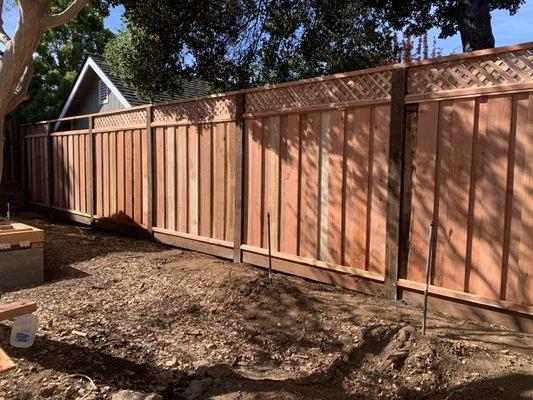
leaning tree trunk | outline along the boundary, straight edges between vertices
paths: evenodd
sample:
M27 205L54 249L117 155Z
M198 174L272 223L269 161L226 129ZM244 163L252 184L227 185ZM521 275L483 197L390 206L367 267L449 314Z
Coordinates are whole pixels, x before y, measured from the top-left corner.
M461 16L458 21L459 29L461 36L463 52L492 48L496 45L492 31L490 9L488 0L459 0L459 7L461 11Z
M4 44L4 51L0 53L0 185L2 178L5 135L4 129L5 117L16 107L27 98L28 87L33 74L33 67L32 56L45 32L69 21L77 15L89 0L73 0L65 10L57 14L50 14L51 6L51 0L18 0L19 14L19 20L13 38L9 37L4 28L2 16L4 0L0 0L0 44Z
M4 154L5 134L4 130L5 120L5 115L0 115L0 186L1 188L3 174Z

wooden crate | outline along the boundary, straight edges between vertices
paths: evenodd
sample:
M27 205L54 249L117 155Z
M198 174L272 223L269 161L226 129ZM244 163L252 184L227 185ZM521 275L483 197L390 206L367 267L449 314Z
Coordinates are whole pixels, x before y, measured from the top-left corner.
M39 229L23 224L0 219L0 291L33 286L42 284L44 280L44 265L43 260L44 238L44 232Z

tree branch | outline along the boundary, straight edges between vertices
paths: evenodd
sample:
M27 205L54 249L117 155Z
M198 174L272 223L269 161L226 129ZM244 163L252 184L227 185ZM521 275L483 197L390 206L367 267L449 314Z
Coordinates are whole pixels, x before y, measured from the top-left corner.
M20 81L15 90L9 102L8 107L8 113L15 109L18 105L29 97L27 92L34 72L33 60L31 58L28 64L25 69Z
M74 18L83 8L90 0L74 0L64 11L58 14L54 14L46 17L43 20L44 27L46 30L54 28L60 25L64 24Z
M7 34L4 29L3 14L3 6L4 0L0 0L0 43L4 44L5 46L10 40L10 38Z

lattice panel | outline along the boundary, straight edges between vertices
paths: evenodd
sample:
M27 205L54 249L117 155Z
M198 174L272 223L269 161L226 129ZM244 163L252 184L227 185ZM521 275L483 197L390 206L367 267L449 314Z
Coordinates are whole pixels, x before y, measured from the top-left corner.
M231 119L235 117L236 109L236 100L235 96L226 96L220 97L203 98L191 101L160 105L153 108L153 121L165 123L191 123Z
M146 109L140 109L139 110L127 111L122 113L108 114L94 117L94 128L97 129L116 128L137 126L146 124Z
M25 127L25 131L26 135L34 135L47 134L48 132L48 123L38 123L34 125L29 125Z
M408 94L418 94L439 92L451 90L497 86L529 82L533 82L533 49L525 49L520 51L497 54L461 60L457 60L413 68L409 68L408 79Z
M307 83L260 90L246 94L246 113L253 113L292 109L331 104L340 104L352 101L386 99L390 97L392 71L384 71L341 78L311 81Z

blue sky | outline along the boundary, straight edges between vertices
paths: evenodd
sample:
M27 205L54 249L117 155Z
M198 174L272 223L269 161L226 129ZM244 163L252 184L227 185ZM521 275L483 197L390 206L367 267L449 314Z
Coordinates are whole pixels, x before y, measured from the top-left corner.
M493 31L496 41L496 46L502 46L526 42L533 41L533 0L527 0L526 2L514 16L510 16L508 12L504 11L496 11L492 13L492 19ZM443 40L437 39L438 46L443 49L443 55L461 52L461 43L459 35ZM108 18L106 18L105 23L108 28L115 32L121 27L121 21L122 7L116 7L111 10ZM4 18L7 32L11 33L14 31L18 17L16 8L13 7ZM433 30L429 32L430 38L434 36L438 38L439 30Z

